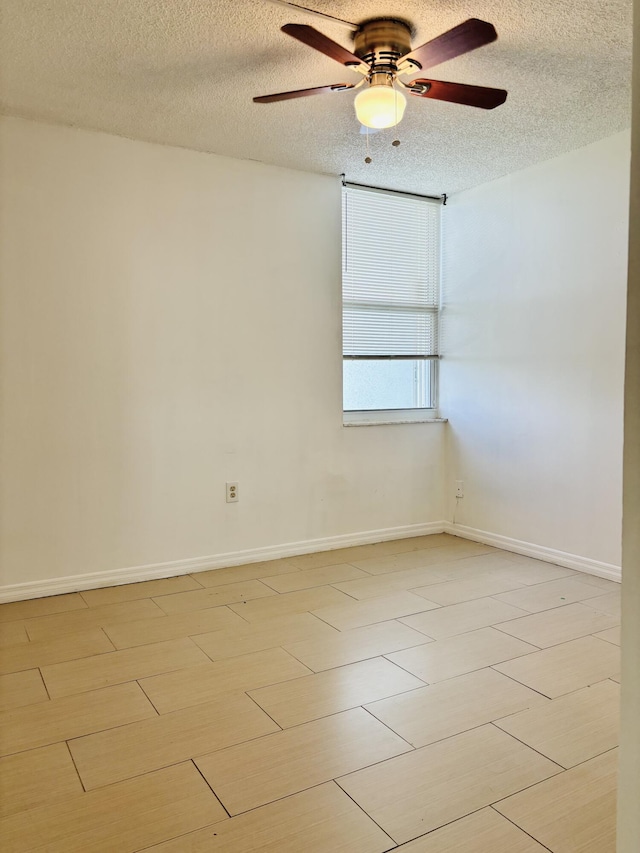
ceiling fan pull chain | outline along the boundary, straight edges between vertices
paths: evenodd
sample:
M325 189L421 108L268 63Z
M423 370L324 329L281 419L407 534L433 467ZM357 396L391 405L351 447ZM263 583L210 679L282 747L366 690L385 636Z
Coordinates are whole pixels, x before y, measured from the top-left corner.
M370 157L369 148L369 130L367 126L365 135L366 139L366 146L367 156L366 156L364 161L366 164L370 164L372 162L372 158Z

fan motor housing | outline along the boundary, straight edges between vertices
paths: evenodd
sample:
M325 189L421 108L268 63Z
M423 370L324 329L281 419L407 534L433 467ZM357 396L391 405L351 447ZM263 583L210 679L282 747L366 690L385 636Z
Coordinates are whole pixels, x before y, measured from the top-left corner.
M409 24L401 20L384 18L367 21L360 25L354 36L354 53L361 59L369 64L378 66L396 62L398 58L410 52L411 48L411 28Z

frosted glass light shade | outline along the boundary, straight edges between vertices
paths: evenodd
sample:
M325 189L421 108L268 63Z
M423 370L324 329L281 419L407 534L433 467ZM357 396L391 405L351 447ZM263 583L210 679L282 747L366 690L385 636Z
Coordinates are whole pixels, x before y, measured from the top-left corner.
M406 98L402 93L388 85L371 85L356 96L354 103L357 119L363 125L371 128L382 129L397 125L403 117L406 105Z

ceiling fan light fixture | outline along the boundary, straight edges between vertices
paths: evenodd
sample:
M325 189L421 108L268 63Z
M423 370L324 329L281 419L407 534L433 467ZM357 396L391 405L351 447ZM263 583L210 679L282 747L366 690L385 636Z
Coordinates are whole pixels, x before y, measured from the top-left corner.
M406 105L406 99L403 93L394 88L389 82L380 84L372 84L357 95L354 101L356 116L359 122L366 127L377 129L382 129L395 126L402 120Z

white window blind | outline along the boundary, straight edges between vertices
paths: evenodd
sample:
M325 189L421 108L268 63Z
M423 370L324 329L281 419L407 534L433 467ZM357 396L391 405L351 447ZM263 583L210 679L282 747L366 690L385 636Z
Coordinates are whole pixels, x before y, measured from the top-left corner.
M345 186L343 193L343 354L345 359L427 359L438 355L440 213L441 203L427 199L351 186Z

